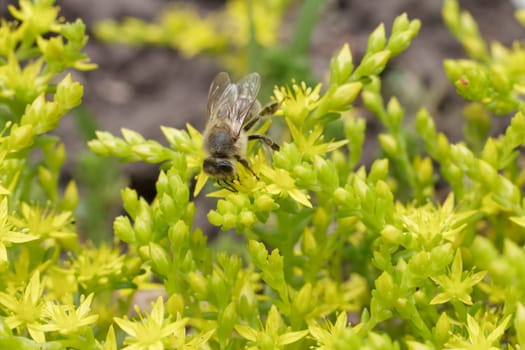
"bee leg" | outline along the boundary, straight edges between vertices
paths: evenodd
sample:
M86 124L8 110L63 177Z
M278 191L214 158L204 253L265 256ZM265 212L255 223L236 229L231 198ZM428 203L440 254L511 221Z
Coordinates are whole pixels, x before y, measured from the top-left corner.
M238 155L235 155L236 160L240 163L247 169L255 176L258 181L260 179L250 166L247 160Z
M280 102L275 101L271 101L265 105L259 113L259 115L260 117L265 116L267 116L275 114L279 108L281 104Z
M280 103L276 101L272 101L264 106L259 112L254 114L252 118L242 127L246 131L250 130L260 119L262 117L273 115L278 109L280 105Z
M217 184L223 188L226 189L231 192L238 192L236 188L234 187L233 183L227 180L221 179L223 180L217 180Z
M260 117L260 115L256 115L251 119L243 126L243 130L246 131L250 130L257 121L259 121Z
M280 149L279 145L274 142L268 136L259 134L251 134L253 135L248 135L248 140L259 140L263 142L274 150L276 151L280 150Z

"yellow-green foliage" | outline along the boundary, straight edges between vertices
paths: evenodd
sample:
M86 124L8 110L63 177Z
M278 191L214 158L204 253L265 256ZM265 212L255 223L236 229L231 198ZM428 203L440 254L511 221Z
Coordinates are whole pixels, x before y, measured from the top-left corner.
M476 104L467 106L466 143L453 144L436 129L431 116L423 108L415 117L419 146L409 150L403 108L394 97L384 104L380 94L381 74L390 58L407 49L422 24L403 15L395 18L388 37L382 24L369 37L367 51L361 62L353 62L350 46L344 45L330 61L330 79L326 86L294 82L274 89L274 98L281 103L275 118L283 118L285 127L279 150L269 154L265 148L250 147L247 157L258 177L240 167L236 193L215 186L202 171L202 134L189 125L186 130L161 127L169 146L143 138L140 134L124 128L121 138L102 131L88 144L96 153L121 159L163 164L156 185L157 195L150 204L131 189L122 189L122 201L127 214L114 220L115 245L95 247L78 243L73 212L79 200L74 182L59 191L58 176L66 154L60 140L47 134L67 111L79 105L83 87L69 76L57 78L66 68L89 69L95 68L81 51L86 41L83 23L62 23L52 1L21 1L19 8L9 7L17 22L2 22L0 29L0 114L3 124L0 139L0 349L420 349L511 349L525 347L525 236L525 204L522 191L525 174L520 147L525 139L521 67L525 67L525 52L518 43L509 50L496 43L490 55L470 16L461 14L455 0L447 0L442 11L450 29L466 47L470 59L445 62L446 71L460 94ZM359 165L366 124L351 108L358 95L385 127L378 138L385 157L375 160L368 169ZM207 213L208 221L224 230L221 235L239 235L239 255L214 246L195 223L196 208L192 198L206 195L218 198L216 208ZM514 114L504 134L494 138L486 137L492 111ZM151 306L132 307L134 298L147 290L156 295ZM443 199L436 194L438 181L450 187Z
M160 18L151 23L135 17L127 17L120 23L113 20L100 21L95 28L95 33L100 39L110 42L117 42L135 46L148 45L164 46L179 50L182 55L189 57L204 53L218 56L231 69L235 69L237 73L241 74L246 71L246 48L251 41L252 29L257 42L265 48L274 45L278 40L279 29L283 15L288 6L289 0L252 1L238 0L228 0L223 10L214 11L204 15L199 14L199 9L193 4L178 4L163 12Z
M223 9L205 12L190 3L173 5L152 23L136 17L126 17L122 21L108 20L101 21L95 24L94 32L99 39L111 43L121 43L134 46L152 45L166 47L179 51L183 57L189 58L199 54L215 58L222 67L236 76L244 75L248 71L256 70L268 80L274 83L286 84L292 79L313 81L308 55L311 38L317 20L324 6L324 1L314 0L295 1L287 0L267 0L263 1L227 0ZM281 25L286 11L292 4L297 5L298 15L290 34L285 38L282 34ZM262 87L261 95L270 95L272 85Z

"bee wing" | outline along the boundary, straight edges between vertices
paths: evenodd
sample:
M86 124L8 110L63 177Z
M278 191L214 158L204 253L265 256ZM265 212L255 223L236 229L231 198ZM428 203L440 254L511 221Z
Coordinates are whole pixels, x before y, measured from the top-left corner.
M250 113L255 102L260 88L260 78L259 74L254 72L241 79L238 83L234 84L236 87L236 98L234 99L234 103L232 107L232 114L229 115L232 120L232 128L235 136L239 136L244 124L249 121L249 119L253 117Z
M249 119L251 110L255 102L260 86L260 77L258 73L252 73L244 77L237 83L231 83L228 74L223 72L218 74L211 85L208 98L207 117L208 122L214 119L227 119L230 121L234 139L240 135L243 126Z
M206 118L207 122L213 117L211 116L217 116L218 107L221 103L221 97L224 93L227 87L232 85L228 73L224 72L220 72L213 80L210 86L208 97Z

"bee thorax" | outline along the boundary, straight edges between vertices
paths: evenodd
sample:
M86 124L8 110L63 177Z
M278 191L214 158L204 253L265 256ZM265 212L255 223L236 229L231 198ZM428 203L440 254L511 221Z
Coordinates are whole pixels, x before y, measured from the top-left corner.
M207 141L209 147L210 153L218 156L225 155L231 152L231 149L233 144L232 139L229 133L225 131L218 131L210 134Z

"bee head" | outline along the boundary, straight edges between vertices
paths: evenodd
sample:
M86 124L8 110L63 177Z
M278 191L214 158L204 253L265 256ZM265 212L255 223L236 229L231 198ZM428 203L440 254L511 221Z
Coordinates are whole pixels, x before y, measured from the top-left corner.
M229 159L223 158L219 158L209 157L204 160L203 165L203 169L205 173L209 175L218 179L228 179L234 177L235 173L235 166L233 162Z

